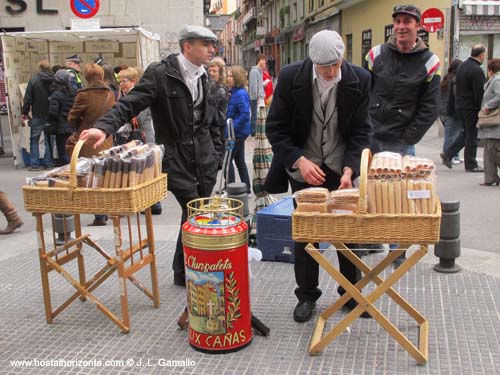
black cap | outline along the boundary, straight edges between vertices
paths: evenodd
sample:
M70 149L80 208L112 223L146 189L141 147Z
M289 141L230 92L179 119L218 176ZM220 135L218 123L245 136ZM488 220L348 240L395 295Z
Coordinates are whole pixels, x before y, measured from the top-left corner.
M70 61L80 64L81 62L81 60L78 54L76 54L74 55L68 56L66 59L66 61Z
M421 14L420 11L415 5L410 4L408 5L397 5L394 7L392 17L394 18L399 14L407 14L412 16L416 18L417 22L420 22L421 18Z

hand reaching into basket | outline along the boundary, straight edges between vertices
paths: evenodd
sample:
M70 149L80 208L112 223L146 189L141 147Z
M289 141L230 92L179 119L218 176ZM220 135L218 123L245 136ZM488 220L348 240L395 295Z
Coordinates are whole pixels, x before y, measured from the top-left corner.
M105 132L99 129L94 128L90 128L90 129L83 130L79 138L82 140L95 139L96 141L94 145L94 149L96 149L105 141L107 136Z
M311 185L316 186L322 185L325 181L325 173L321 169L321 168L303 156L301 156L298 160L296 164L297 168L300 170L301 174L306 182Z
M340 185L338 189L340 190L343 189L349 189L353 188L352 181L352 169L348 167L344 167L343 172L343 174L340 180Z

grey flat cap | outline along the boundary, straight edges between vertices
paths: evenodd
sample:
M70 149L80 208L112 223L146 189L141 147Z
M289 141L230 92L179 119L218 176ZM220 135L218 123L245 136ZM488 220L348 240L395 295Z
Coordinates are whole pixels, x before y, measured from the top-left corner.
M206 28L201 26L191 25L184 25L179 32L179 41L190 39L199 39L210 40L216 42L217 38L215 34L210 30Z
M313 35L309 43L309 56L314 64L319 65L328 65L337 64L343 57L345 49L344 43L341 37L336 31L330 30L323 30Z

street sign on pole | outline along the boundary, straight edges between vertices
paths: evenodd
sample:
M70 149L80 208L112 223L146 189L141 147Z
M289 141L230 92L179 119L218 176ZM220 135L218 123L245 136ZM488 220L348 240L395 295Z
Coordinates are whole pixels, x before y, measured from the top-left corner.
M72 11L77 16L81 18L90 18L97 14L100 5L98 0L71 0L70 3Z
M423 29L431 33L435 32L443 28L444 24L444 15L442 11L436 8L429 8L423 12L422 17L422 25Z

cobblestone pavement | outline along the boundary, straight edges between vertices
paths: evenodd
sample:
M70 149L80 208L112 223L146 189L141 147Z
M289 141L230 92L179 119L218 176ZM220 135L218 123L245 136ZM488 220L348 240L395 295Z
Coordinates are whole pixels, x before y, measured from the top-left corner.
M295 286L292 263L252 262L252 312L271 329L270 337L254 336L250 346L238 352L224 355L214 355L197 352L188 345L188 331L180 331L176 324L186 302L185 289L172 285L171 261L175 243L171 241L157 241L157 247L161 304L160 309L154 309L150 300L135 288L129 285L129 303L132 326L130 333L124 334L89 302L76 301L49 326L45 321L37 255L36 250L0 261L0 293L2 301L0 308L0 374L147 374L164 373L187 374L255 374L262 375L301 374L500 374L500 278L466 270L455 274L437 274L429 263L419 263L394 287L429 320L429 362L422 367L372 319L359 319L352 324L350 332L344 332L318 356L309 356L307 349L315 321L299 324L293 321L292 312L296 302L293 292ZM386 296L375 305L416 344L417 324ZM107 367L13 367L12 360L75 360L86 361L116 361ZM114 275L94 292L102 302L117 314L120 310L118 280ZM322 270L320 284L324 294L318 302L316 315L337 298L335 282ZM55 306L74 291L60 275L53 273L50 278ZM84 253L87 258L87 275L92 274L102 263L102 258L89 248ZM171 360L183 361L188 366L167 367ZM149 284L148 274L143 270L137 275L145 284ZM369 263L374 262L380 254L363 258ZM327 251L327 256L336 262L335 251ZM340 311L332 321L337 322L346 314ZM112 241L106 239L100 243L112 249ZM75 275L75 268L68 267Z

